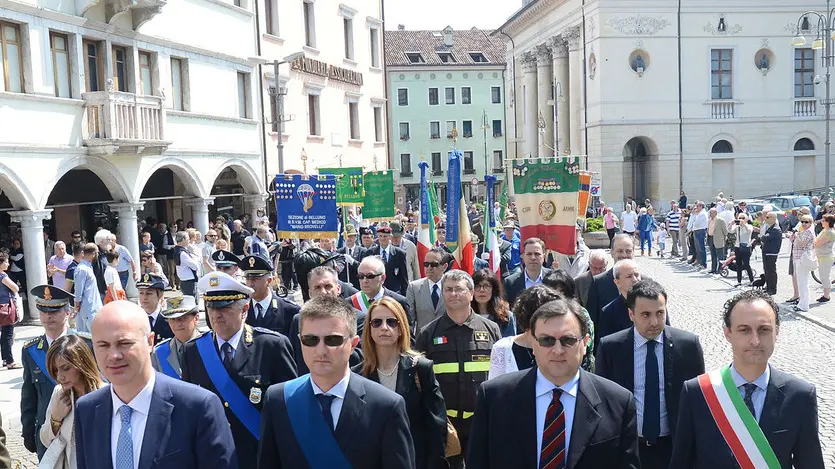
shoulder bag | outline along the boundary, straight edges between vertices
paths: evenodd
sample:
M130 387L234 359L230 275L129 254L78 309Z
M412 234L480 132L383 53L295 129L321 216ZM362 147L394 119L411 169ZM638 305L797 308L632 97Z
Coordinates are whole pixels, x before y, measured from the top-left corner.
M460 441L457 431L447 417L447 437L445 453L445 457L450 457L460 455L462 452ZM419 375L418 361L418 357L413 357L413 368L415 368L414 380L419 393L422 393L422 388Z

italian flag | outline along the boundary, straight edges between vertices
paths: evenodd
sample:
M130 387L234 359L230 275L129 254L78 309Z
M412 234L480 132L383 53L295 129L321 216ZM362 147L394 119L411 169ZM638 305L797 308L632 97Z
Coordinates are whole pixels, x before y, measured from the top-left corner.
M436 225L434 215L435 208L432 203L433 201L431 197L427 197L428 203L426 204L421 203L419 208L421 214L420 219L424 219L422 215L425 211L428 215L429 224L419 224L417 251L421 277L425 276L425 270L423 263L428 252L434 245L436 236L435 229Z

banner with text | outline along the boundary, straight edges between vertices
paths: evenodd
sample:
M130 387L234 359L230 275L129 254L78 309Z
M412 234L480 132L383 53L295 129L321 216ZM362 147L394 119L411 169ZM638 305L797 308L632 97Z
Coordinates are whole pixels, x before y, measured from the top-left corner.
M332 176L277 175L275 179L275 195L277 219L277 237L282 238L296 237L307 239L314 239L324 237L336 238L338 234L338 220L336 200L336 179Z
M365 194L363 212L363 219L367 221L381 221L393 219L395 215L395 201L393 172L389 170L374 172L367 172L364 176Z
M345 168L320 168L318 171L320 175L337 175L336 187L337 195L337 206L363 205L365 195L363 181L363 169L360 167L347 167Z
M575 255L576 245L576 226L580 180L579 159L524 160L522 164L513 165L513 181L522 240L536 236L545 242L546 248L567 255Z

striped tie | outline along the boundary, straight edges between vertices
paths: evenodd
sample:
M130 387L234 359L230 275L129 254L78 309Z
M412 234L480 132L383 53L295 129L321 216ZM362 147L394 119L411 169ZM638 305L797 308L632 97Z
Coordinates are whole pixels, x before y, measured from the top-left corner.
M565 443L565 415L563 405L561 404L560 397L562 393L562 389L556 388L553 390L552 399L547 410L545 420L540 457L539 469L564 469L566 452Z

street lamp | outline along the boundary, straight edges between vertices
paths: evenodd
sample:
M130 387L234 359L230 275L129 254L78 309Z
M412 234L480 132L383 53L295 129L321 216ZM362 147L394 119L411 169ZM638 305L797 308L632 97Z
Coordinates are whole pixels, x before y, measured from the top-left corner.
M487 142L487 131L490 127L488 117L485 109L482 117L482 125L481 127L483 131L484 143L484 161L485 177L489 174L488 165Z
M287 56L280 60L273 60L258 56L249 58L250 62L255 62L261 66L271 64L274 66L275 91L276 95L275 104L275 111L277 123L278 174L284 174L283 141L283 98L286 93L281 91L279 75L279 65L287 63L291 63L297 59L306 57L304 52L298 52Z
M816 36L811 46L813 50L820 50L822 65L826 69L825 82L825 88L826 98L821 100L825 110L826 139L825 144L825 186L826 194L829 195L830 189L830 150L831 144L830 129L831 107L833 103L831 95L831 71L833 56L832 50L833 42L833 34L835 15L835 9L830 8L831 0L826 0L826 13L822 14L814 11L807 11L800 16L797 22L796 33L791 42L793 47L801 47L806 45L807 41L802 32L811 30L809 17L817 18Z

